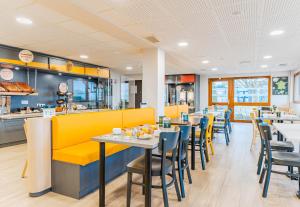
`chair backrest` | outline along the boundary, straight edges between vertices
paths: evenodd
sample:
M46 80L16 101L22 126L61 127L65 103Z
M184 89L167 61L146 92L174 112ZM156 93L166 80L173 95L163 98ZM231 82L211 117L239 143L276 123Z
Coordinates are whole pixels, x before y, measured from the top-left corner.
M206 116L205 116L201 118L200 121L200 130L201 128L200 135L200 139L204 139L207 132L208 125L209 121L209 118Z
M179 140L178 147L178 154L180 158L182 158L184 153L188 153L188 148L189 140L191 129L192 127L189 125L181 125L179 126L180 130Z
M206 138L211 138L212 134L213 125L214 119L214 115L212 114L210 114L206 117L208 117L208 123L206 131Z
M271 161L272 159L272 154L270 142L272 139L272 134L270 125L269 125L265 123L260 123L259 126L261 132L262 140L264 141L266 149L266 157L268 161Z
M160 134L159 141L159 145L158 147L159 151L163 153L163 151L168 152L172 151L172 150L176 149L178 143L179 135L179 131L174 131L170 132L161 132ZM164 139L164 143L163 145L163 141Z
M224 118L226 123L230 122L231 109L229 109L225 111L225 113Z

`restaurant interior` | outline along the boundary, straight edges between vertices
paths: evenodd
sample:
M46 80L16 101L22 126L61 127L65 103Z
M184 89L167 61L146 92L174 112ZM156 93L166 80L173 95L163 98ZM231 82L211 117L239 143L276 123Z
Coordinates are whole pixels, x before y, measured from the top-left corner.
M13 0L2 2L0 9L0 146L0 207L103 207L158 206L187 207L267 207L300 206L300 1L293 0L85 0Z

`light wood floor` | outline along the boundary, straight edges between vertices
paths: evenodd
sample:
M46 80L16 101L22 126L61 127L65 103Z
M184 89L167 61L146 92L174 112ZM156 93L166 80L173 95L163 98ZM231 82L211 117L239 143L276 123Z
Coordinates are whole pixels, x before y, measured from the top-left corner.
M258 148L252 152L248 151L252 137L250 124L235 124L232 133L230 146L226 147L224 143L224 139L221 134L215 141L216 154L208 164L206 171L202 171L200 167L199 155L197 152L197 161L196 170L192 172L193 184L191 185L186 184L186 191L187 197L181 202L177 202L174 188L169 189L169 198L170 206L213 207L280 207L284 206L293 207L300 206L300 201L295 195L297 188L297 182L289 180L287 177L280 175L272 175L268 198L264 199L261 196L262 190L262 186L258 184L258 177L256 173L257 154ZM35 198L29 198L26 189L26 179L21 179L20 176L25 159L26 149L26 144L0 149L0 207L66 207L70 206L79 207L98 207L98 191L91 194L80 200L70 198L57 194L51 192L41 197ZM125 206L126 200L126 181L127 177L126 174L107 185L107 206ZM143 197L139 186L133 186L132 206L143 206ZM154 189L153 192L153 206L157 207L163 206L161 190Z

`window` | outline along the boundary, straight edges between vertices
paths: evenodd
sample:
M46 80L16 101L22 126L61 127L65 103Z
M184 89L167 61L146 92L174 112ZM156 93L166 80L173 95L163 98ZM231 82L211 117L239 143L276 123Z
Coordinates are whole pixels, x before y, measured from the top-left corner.
M228 101L228 82L226 81L214 81L216 82L212 82L212 102L215 103L221 102L222 103L227 103Z
M128 102L129 102L129 84L126 80L126 82L122 82L121 85L121 101Z
M269 98L269 78L250 78L246 79L235 79L234 82L234 102L239 103L267 103Z
M87 101L87 83L86 81L81 79L76 79L78 80L73 80L73 100L74 102Z

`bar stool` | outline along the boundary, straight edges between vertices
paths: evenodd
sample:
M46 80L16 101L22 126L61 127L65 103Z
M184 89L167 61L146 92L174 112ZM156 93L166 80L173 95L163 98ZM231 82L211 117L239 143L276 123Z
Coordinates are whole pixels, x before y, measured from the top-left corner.
M164 204L165 207L169 207L168 200L167 188L174 184L177 196L178 201L181 201L181 197L177 180L176 175L175 163L176 159L177 148L179 136L179 131L174 132L162 132L160 133L158 149L162 157L156 156L152 156L152 165L151 176L159 176L161 179L161 185L152 185L151 188L162 188ZM132 174L134 173L139 174L144 176L145 170L145 160L144 156L143 156L131 162L127 166L128 177L127 184L127 207L130 207L131 195L131 190L132 184L142 185L144 190L145 183L141 183L133 182L132 179ZM166 176L170 176L172 179L168 184L166 181ZM167 158L167 153L171 153L171 160Z

